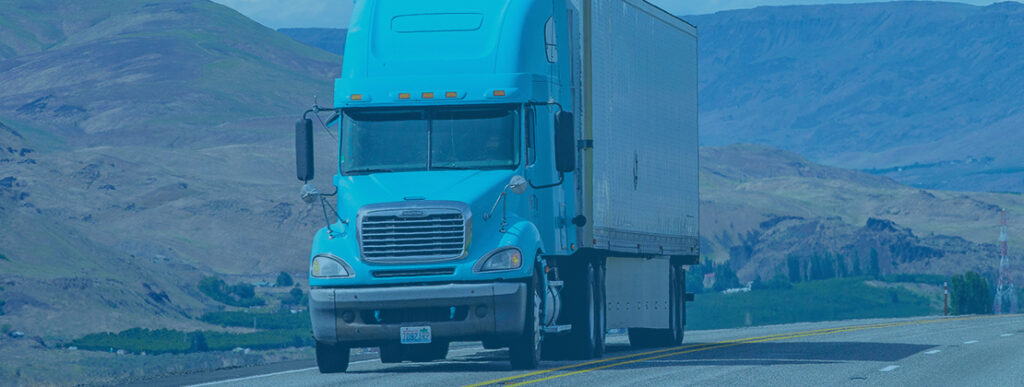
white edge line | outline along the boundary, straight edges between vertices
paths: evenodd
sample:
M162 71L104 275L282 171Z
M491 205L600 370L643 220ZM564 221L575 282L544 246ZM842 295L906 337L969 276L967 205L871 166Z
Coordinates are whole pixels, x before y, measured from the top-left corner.
M309 371L318 369L315 367L310 367L308 368L285 371L267 374L224 380L205 383L192 385L189 387L198 387L207 386L237 382L267 377L296 373Z
M927 354L931 355L936 354L941 352L941 350L932 350L924 352L926 354Z
M962 343L966 345L977 343L980 342L977 340L972 340Z
M1002 337L1008 337L1013 336L1013 333L1005 333L1000 336Z
M898 365L890 365L879 370L882 372L889 372L899 368L901 367Z
M187 387L200 387L231 383L262 378L309 371L318 369L318 367L310 367L302 369L284 371L266 374L256 375L246 377L210 382L199 384L190 385ZM369 359L352 362L349 365L380 361L379 357L378 358ZM464 352L470 350L474 350L478 351L482 348L477 347L472 348L463 348L454 350L450 352Z

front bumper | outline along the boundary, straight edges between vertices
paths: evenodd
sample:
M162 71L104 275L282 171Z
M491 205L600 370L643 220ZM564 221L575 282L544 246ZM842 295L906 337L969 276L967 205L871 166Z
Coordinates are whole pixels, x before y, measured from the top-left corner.
M310 290L310 313L314 337L317 341L329 344L340 343L371 346L400 340L400 327L430 325L434 341L478 340L496 337L510 337L522 334L526 310L526 283L499 282L499 283L427 285L368 288L315 288Z

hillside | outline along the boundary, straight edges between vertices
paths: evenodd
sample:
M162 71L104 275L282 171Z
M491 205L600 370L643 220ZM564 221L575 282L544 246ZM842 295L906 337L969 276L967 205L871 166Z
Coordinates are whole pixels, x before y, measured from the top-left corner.
M202 326L191 318L220 305L195 290L200 277L214 273L231 276L232 282L268 279L285 269L302 279L309 236L324 220L299 201L293 175L291 130L295 119L319 95L321 104L329 105L332 80L340 71L341 58L300 44L227 8L204 0L145 1L141 0L35 2L18 0L0 1L0 132L0 242L0 299L6 302L1 320L30 336L62 341L85 333L139 327L191 329ZM320 141L320 156L329 157L329 141Z
M210 144L210 124L294 113L298 106L310 105L314 95L321 95L321 102L330 103L330 78L340 72L340 58L298 43L248 19L229 8L205 0L172 0L156 2L136 0L94 1L53 1L3 0L3 31L0 47L0 120L39 144L78 148L92 146L131 145L177 147L195 143Z
M302 43L340 56L344 54L345 42L347 35L347 29L315 28L284 28L277 31Z
M849 260L847 264L852 272L854 257L859 257L862 269L866 268L872 248L879 256L883 273L926 273L947 275L971 269L993 274L998 264L995 242L998 236L999 210L1005 208L1010 213L1011 235L1020 235L1024 230L1017 220L1024 211L1024 196L1013 194L976 193L923 190L902 185L884 177L812 163L797 154L760 145L734 145L720 148L703 148L701 152L701 226L703 255L718 262L728 262L743 280L768 279L785 268L786 259L791 255L806 261L816 255L841 254ZM1014 278L1024 279L1024 264L1013 263ZM1010 254L1016 256L1024 245L1013 239Z
M1024 35L1018 32L1024 21L1024 3L1006 2L983 7L952 3L914 1L840 5L769 7L685 17L700 27L700 60L702 145L719 146L740 142L765 144L799 153L820 163L856 169L869 169L920 188L1024 192L1024 153L1012 150L1012 144L1024 144L1024 110L1019 102L1024 100L1024 91L1015 81L1024 71Z

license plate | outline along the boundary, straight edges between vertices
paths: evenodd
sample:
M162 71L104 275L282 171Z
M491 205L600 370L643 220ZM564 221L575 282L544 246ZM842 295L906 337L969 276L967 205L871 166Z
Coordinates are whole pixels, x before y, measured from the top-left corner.
M428 344L432 342L432 331L430 326L420 326L416 327L400 327L401 344Z

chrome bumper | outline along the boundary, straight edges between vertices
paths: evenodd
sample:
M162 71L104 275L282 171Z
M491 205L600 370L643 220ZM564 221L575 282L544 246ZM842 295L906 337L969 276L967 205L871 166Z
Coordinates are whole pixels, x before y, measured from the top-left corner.
M341 342L371 346L378 343L400 341L400 327L430 325L434 340L476 340L492 337L509 337L522 334L526 310L526 285L522 283L490 283L486 284L462 284L428 285L373 288L318 288L310 290L310 312L314 338L318 341L330 344ZM431 321L417 321L415 317L395 320L378 317L384 315L396 316L412 310L439 310L465 311L452 318L435 319Z

